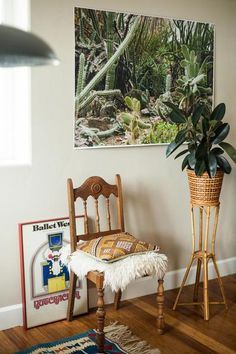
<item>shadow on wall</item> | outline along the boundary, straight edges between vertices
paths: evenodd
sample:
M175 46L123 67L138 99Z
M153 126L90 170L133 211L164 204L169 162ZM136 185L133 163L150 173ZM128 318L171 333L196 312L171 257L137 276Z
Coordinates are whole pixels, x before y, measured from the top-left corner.
M181 253L181 243L176 241L176 235L167 231L168 228L171 229L169 226L171 221L171 212L168 206L168 202L165 198L163 201L155 191L152 195L147 193L147 184L140 182L137 185L138 192L136 192L130 188L124 188L124 199L125 229L139 239L158 245L163 253L167 254L170 261L169 264L170 269L178 269L180 266L179 254ZM168 223L163 227L160 223ZM159 201L155 204L155 197Z

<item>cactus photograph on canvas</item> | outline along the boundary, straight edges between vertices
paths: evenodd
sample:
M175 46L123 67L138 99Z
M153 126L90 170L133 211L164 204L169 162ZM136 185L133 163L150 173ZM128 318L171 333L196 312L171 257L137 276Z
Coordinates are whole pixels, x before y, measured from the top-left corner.
M172 141L178 131L179 127L168 118L171 110L166 102L174 103L188 115L198 103L203 102L211 107L213 99L214 25L200 22L104 11L76 7L74 12L75 28L75 105L74 128L74 147L79 148L159 144L166 144Z

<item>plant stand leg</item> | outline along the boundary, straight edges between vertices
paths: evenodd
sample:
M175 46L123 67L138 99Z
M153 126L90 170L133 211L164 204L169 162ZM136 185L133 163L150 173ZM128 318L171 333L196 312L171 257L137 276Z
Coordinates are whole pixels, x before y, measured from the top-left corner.
M204 320L209 320L209 302L208 285L208 263L207 256L206 253L203 259L203 264L204 280L203 282L204 286L203 290L204 306Z
M190 259L189 264L186 270L182 283L177 295L173 308L173 310L175 310L177 305L182 291L186 281L191 267L194 259L193 254Z
M219 204L213 205L207 205L191 204L191 215L192 237L192 255L186 271L173 308L174 311L177 305L199 305L203 307L204 319L208 321L210 316L209 305L211 304L220 305L224 304L226 308L228 308L224 291L222 280L220 277L219 270L216 262L215 251L215 244L219 214ZM208 280L208 262L212 259L216 272L223 300L224 301L209 301ZM197 259L197 266L195 283L194 285L193 302L188 302L178 303L179 299L187 278L194 259ZM194 217L195 215L194 208L199 209L200 212L199 217L199 242L197 250L195 247L196 242ZM203 266L203 301L198 301L198 295L201 272ZM209 250L209 245L211 242L211 250ZM203 232L203 224L204 226L204 235ZM215 215L213 215L213 211L215 211Z
M202 259L200 258L199 257L197 261L197 265L196 278L194 288L193 301L196 302L198 301L198 294L200 278L201 273ZM203 250L202 249L203 230L203 209L201 206L199 209L199 251ZM192 233L194 238L194 242L193 246L195 246L195 230L192 230ZM193 209L191 209L192 216L193 218ZM192 228L194 228L194 221L192 224ZM193 251L194 253L194 250Z
M194 289L193 300L195 302L199 301L198 300L198 293L200 280L201 270L201 266L202 262L200 258L199 258L197 262L196 281L195 279Z
M212 257L213 262L216 272L220 288L223 300L223 301L225 305L226 310L228 309L228 305L227 304L225 295L224 290L224 289L221 277L220 276L219 270L216 262L215 256Z

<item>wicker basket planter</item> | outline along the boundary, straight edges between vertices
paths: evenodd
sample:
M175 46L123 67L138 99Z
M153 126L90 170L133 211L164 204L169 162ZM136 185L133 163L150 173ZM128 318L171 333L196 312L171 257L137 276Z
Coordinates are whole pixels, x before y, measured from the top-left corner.
M199 205L215 206L219 204L219 200L224 174L222 170L218 170L215 177L210 178L206 172L201 176L197 176L193 170L187 169L187 172L190 190L191 202L192 204Z

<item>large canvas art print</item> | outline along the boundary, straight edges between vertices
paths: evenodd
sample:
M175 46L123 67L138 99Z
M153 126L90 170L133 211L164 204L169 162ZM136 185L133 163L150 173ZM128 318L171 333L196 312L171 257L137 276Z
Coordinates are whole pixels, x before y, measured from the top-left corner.
M74 144L75 148L139 145L169 143L175 137L178 127L169 120L170 109L164 102L171 102L177 104L187 115L198 102L204 101L211 106L213 97L214 29L213 24L183 20L179 20L80 8L75 8L74 18L75 22L75 106L74 129Z

